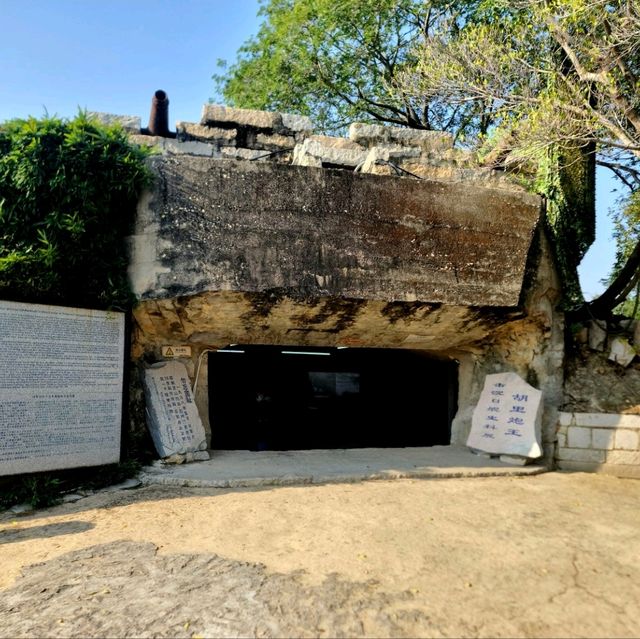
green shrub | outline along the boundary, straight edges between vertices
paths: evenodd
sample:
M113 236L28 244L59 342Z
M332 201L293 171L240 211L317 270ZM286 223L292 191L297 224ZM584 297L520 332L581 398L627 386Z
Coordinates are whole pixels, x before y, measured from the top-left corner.
M103 126L81 113L71 121L55 118L12 120L0 125L0 298L32 302L57 303L95 308L126 307L132 302L126 275L127 259L124 237L130 233L139 194L150 183L151 175L145 161L149 151L130 143L124 130L118 126Z

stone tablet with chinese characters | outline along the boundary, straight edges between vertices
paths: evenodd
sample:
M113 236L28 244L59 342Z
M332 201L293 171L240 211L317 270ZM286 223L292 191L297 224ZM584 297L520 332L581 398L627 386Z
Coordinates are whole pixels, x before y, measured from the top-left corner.
M482 393L473 414L471 431L467 441L468 447L488 453L523 456L529 458L539 458L542 454L540 439L542 408L542 393L527 383L514 372L487 375Z
M172 361L155 364L145 370L145 394L147 406L147 422L157 451L161 457L168 457L177 453L181 454L206 449L206 439L204 429L194 399L186 367L181 362Z

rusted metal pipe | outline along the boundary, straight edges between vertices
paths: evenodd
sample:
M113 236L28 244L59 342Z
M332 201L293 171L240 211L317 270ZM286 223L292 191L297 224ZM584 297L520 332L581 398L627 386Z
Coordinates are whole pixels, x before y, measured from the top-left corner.
M150 115L148 129L148 133L152 135L164 137L176 137L169 131L168 116L169 99L165 91L161 90L157 90L152 98Z

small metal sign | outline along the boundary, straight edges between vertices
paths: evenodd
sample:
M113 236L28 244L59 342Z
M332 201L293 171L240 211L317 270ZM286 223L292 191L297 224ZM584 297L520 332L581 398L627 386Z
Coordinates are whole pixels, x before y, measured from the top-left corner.
M191 357L192 351L190 346L163 346L161 350L162 354L162 357L169 359L174 358L187 358Z

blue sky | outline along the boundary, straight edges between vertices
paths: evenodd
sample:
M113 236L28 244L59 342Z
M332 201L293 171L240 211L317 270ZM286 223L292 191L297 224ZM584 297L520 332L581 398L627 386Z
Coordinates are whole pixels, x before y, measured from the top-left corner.
M66 117L75 115L79 106L90 110L141 116L146 126L152 94L159 88L166 90L170 99L170 116L172 125L175 120L199 121L201 107L214 93L213 76L218 58L233 59L239 46L258 29L258 0L0 0L0 58L2 65L0 76L0 122L13 117L40 116L44 111Z
M71 118L79 108L120 114L139 115L146 126L152 94L156 89L164 89L170 97L170 124L177 120L198 121L202 105L215 93L211 76L217 71L216 61L221 58L232 61L239 46L258 30L258 0L0 0L0 23L2 30L0 41L0 122L15 117L40 116L45 112ZM615 254L607 212L612 202L611 183L602 173L598 181L598 239L580 266L583 289L589 298L601 291L599 280L608 273Z

